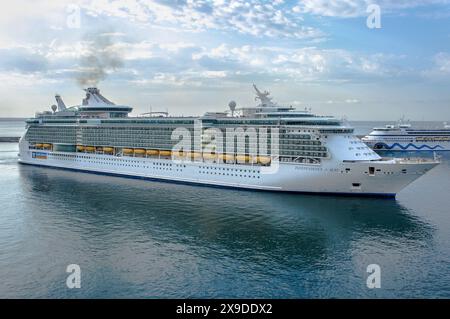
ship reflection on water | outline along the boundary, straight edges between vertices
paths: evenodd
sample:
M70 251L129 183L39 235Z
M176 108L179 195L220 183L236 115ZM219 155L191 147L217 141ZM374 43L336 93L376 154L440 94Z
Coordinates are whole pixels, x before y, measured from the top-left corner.
M395 200L303 195L231 190L153 182L17 165L17 144L0 143L0 200L2 204L0 221L0 298L36 298L201 297L345 298L378 297L397 298L450 297L450 220L448 196L450 192L450 153L438 153L443 163L403 190ZM74 263L79 264L82 272L81 289L67 289L66 284L66 266ZM367 265L377 263L382 269L381 289L367 289ZM434 156L432 152L408 153L390 152L382 156ZM377 125L368 123L369 128Z
M366 198L298 195L221 189L154 182L26 166L19 167L23 221L29 242L23 243L23 249L42 252L32 260L43 265L53 282L64 281L65 273L58 273L54 267L62 269L69 263L79 263L83 270L84 289L74 292L53 284L42 293L46 296L104 297L113 296L177 297L331 297L376 296L378 292L371 291L365 286L366 268L369 263L378 263L387 268L398 267L398 253L407 248L408 254L403 258L407 260L417 251L433 244L433 227L410 212L397 201ZM398 289L394 274L384 276L386 285L392 289ZM389 290L381 294L391 296Z

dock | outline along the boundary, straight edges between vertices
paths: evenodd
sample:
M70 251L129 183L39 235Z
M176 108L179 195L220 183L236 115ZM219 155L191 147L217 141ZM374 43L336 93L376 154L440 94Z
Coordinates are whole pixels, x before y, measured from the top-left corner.
M21 137L1 137L0 135L0 143L18 143L20 138Z

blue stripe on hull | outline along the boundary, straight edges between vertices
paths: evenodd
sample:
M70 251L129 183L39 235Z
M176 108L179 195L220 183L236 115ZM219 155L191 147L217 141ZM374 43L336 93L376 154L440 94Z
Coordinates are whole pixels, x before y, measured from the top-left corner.
M408 150L408 148L412 148L409 150L435 150L439 149L444 150L444 147L437 145L433 147L427 145L417 146L411 143L410 143L405 146L402 145L398 143L394 143L394 144L390 146L384 143L377 143L373 146L375 150L384 150L382 149L392 150L396 147L400 148L402 150Z
M193 185L205 187L210 187L226 189L236 189L250 191L275 192L286 193L291 193L315 195L332 196L355 197L372 197L390 199L395 199L396 195L395 193L362 193L340 192L319 192L297 191L287 191L283 190L279 191L273 190L255 189L236 186L207 184L196 182L183 181L171 180L154 177L148 177L116 173L102 172L90 170L85 170L73 168L57 167L48 165L20 162L19 160L19 164L26 165L44 167L54 169L58 169L99 175L121 177L125 177L127 178L162 182L179 184L186 185Z

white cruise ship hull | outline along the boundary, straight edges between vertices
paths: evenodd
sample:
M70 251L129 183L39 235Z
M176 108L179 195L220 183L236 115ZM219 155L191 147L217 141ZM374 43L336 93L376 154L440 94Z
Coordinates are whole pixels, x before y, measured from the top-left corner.
M261 166L210 163L206 162L178 162L171 159L117 156L89 153L80 153L58 152L29 149L28 142L22 139L20 145L19 163L75 170L79 171L176 182L259 190L272 191L350 195L363 195L393 197L402 189L438 164L434 161L416 161L392 160L343 162L325 161L318 165L291 163L280 163L277 171L271 174L265 173Z

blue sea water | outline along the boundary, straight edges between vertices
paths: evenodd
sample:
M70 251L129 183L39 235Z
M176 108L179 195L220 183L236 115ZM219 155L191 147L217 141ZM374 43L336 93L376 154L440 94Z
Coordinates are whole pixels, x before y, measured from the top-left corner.
M272 193L221 189L137 180L18 165L16 161L17 144L0 142L0 298L115 298L119 297L160 298L234 297L289 298L450 298L450 155L444 155L442 164L401 192L395 200ZM68 289L66 285L66 266L77 263L81 268L81 289ZM381 289L367 289L368 264L378 264L381 268ZM359 134L366 133L375 123L354 123ZM13 125L18 133L24 128Z

